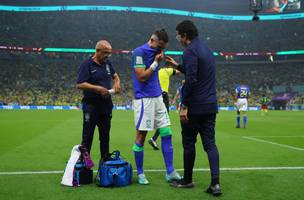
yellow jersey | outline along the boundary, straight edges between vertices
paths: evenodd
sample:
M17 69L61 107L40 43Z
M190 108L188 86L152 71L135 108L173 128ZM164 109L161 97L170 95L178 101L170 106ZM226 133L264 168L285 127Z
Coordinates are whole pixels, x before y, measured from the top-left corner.
M175 74L175 70L172 68L161 68L158 73L160 85L163 92L167 92L168 93L170 81L170 77Z

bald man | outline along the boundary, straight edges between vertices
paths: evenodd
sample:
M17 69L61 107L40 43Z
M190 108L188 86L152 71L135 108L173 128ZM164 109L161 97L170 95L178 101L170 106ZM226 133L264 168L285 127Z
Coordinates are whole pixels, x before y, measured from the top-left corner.
M101 159L106 160L109 154L109 136L111 124L112 112L113 105L111 97L112 94L119 93L121 89L119 76L115 71L111 63L108 59L111 56L112 48L109 42L105 40L99 40L96 45L96 51L94 55L81 64L78 73L77 84L77 88L83 90L82 108L83 112L83 120L82 143L90 153L92 144L95 127L97 125L99 132L100 151ZM113 85L111 85L111 80L113 80Z

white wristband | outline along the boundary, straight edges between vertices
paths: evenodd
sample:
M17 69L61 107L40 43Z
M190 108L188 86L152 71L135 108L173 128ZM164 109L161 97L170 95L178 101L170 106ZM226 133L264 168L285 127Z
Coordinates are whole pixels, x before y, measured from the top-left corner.
M155 71L158 65L158 63L159 62L155 61L151 64L150 68L154 71Z
M115 90L114 89L110 89L109 91L108 89L109 94L111 95L115 93Z

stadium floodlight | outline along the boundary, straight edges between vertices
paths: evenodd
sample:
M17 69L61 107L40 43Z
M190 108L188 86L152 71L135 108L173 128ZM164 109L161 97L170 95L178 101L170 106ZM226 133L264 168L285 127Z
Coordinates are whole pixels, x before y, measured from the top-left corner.
M259 21L260 17L259 19L258 12L262 10L262 0L250 0L250 10L254 12L254 17L253 15L252 21Z

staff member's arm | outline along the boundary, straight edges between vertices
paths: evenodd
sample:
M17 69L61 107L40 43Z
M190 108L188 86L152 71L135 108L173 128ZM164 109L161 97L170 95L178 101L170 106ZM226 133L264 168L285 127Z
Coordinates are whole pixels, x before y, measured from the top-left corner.
M197 81L198 65L198 60L194 53L190 50L186 50L184 53L184 62L185 66L184 67L186 76L185 77L185 81L183 89L183 96L182 100L181 105L180 119L183 121L188 121L187 112L188 114L188 107L190 103L190 98L192 91L193 85L195 85Z
M94 91L100 94L105 97L109 95L109 92L107 88L97 85L92 84L88 82L90 78L90 74L88 65L86 63L82 63L79 69L77 81L76 88L78 89L85 90L89 90Z
M197 82L197 78L198 62L197 58L194 53L190 50L186 50L184 53L184 65L186 66L182 66L175 61L174 59L169 56L166 56L166 61L170 63L170 64L174 66L181 72L186 74L185 79L185 84L183 90L183 99L182 103L186 108L189 104L189 98L191 94L192 86Z
M99 93L104 96L108 96L109 94L109 93L108 89L107 89L103 87L98 85L94 85L87 82L82 82L84 83L79 83L76 85L77 89L87 90L91 90L96 92Z
M180 75L182 73L177 69L174 70L174 75Z
M197 58L191 50L188 50L184 52L184 57L183 55L185 67L176 62L172 57L168 56L166 56L166 62L168 62L172 65L178 70L182 73L186 74L185 79L185 84L183 88L183 96L181 104L180 116L180 120L184 122L188 121L188 115L187 117L188 112L189 98L191 94L191 91L192 85L196 83L197 81L196 76L197 78L197 73L198 65Z
M185 73L184 67L180 64L175 61L172 57L168 56L166 56L166 62L169 62L177 71L176 70L177 74L178 75L181 73Z
M157 54L154 61L149 68L146 68L143 64L143 67L136 67L135 65L135 72L138 80L142 82L144 82L150 78L150 77L156 69L159 64L159 62L161 62L164 57L163 53L159 53L161 54Z
M118 74L116 72L113 76L113 78L112 78L114 82L113 87L113 88L115 92L115 93L119 93L121 90L120 79Z

